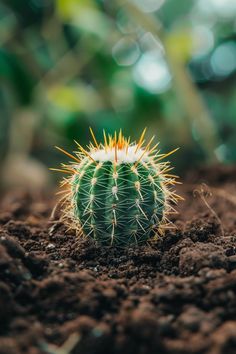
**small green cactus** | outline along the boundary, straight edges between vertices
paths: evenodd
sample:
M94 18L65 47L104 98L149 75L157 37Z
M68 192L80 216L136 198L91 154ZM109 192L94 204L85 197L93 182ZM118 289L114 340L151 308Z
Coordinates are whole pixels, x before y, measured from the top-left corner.
M151 148L152 138L144 148L144 142L145 129L137 143L129 143L130 139L125 139L120 131L119 135L107 136L104 131L104 144L98 144L92 130L90 129L95 145L90 144L88 152L76 142L79 149L73 156L57 146L57 148L75 161L67 165L63 165L60 171L71 174L68 178L63 179L62 186L66 188L66 195L62 201L63 207L63 219L69 227L77 230L79 234L91 237L100 244L124 247L128 245L141 243L153 237L156 233L161 232L168 222L167 215L174 211L173 206L180 198L176 193L170 190L169 186L175 185L177 176L169 175L170 167L168 162L160 162L164 158L178 149L176 149L165 155L161 154L157 150L158 144Z

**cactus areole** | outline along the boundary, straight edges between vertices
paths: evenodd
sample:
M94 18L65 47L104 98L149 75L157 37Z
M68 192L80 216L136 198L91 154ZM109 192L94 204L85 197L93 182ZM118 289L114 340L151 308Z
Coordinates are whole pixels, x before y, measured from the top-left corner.
M180 197L171 189L176 182L176 176L170 174L170 167L169 162L163 162L164 158L177 150L176 149L165 155L159 153L157 144L151 148L153 137L145 146L145 129L137 142L132 143L120 133L113 136L104 134L104 143L98 143L91 128L90 130L94 143L89 145L87 151L77 142L78 150L73 155L60 148L56 148L71 158L72 162L67 165L62 164L61 172L68 173L68 177L63 179L61 184L65 191L65 195L61 200L62 218L70 228L75 229L78 234L93 238L96 242L102 245L111 245L123 247L133 244L139 244L161 233L168 225L168 214L173 213L174 207Z

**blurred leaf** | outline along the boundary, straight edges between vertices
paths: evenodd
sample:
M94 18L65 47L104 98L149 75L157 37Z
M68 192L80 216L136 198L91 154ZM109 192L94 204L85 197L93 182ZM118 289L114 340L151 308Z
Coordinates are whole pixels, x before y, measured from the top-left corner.
M176 24L177 21L185 17L189 12L193 6L195 2L195 0L183 0L179 1L173 0L166 0L164 4L158 12L158 16L162 22L165 26L166 28L171 27Z
M48 89L47 96L50 104L51 104L59 109L70 112L77 112L81 111L88 112L92 112L96 110L101 107L101 104L99 96L96 92L92 86L86 85L81 82L76 85L70 86L56 85Z
M7 6L8 7L12 9L17 16L19 22L23 27L27 27L32 25L41 24L41 23L43 19L43 15L45 14L45 8L49 8L52 9L53 5L53 0L26 0L22 1L16 0L2 0Z
M110 83L112 97L111 98L114 109L119 112L126 112L132 110L134 107L134 88L135 86L132 79L132 76L129 71L130 70L117 70L112 77L111 84Z
M191 31L187 30L187 28L183 28L183 29L170 32L170 34L166 36L166 46L170 46L168 47L171 48L172 53L174 53L175 57L178 57L182 62L186 62L191 58L193 47L193 40Z
M14 54L10 53L3 49L0 49L0 78L2 78L9 82L15 90L16 93L21 104L27 104L31 102L34 82L31 76L28 72L19 58Z
M0 43L3 43L10 39L12 36L12 34L16 27L17 23L17 21L15 15L4 5L0 3Z
M107 40L111 33L111 25L110 21L107 16L102 13L99 9L94 1L90 0L82 1L84 0L57 0L56 3L58 13L60 18L67 22L69 22L74 25L80 28L83 32L88 33L94 35L102 40Z
M96 8L96 6L93 0L86 0L86 2L83 0L56 0L57 9L60 16L65 20L67 20L73 17L73 12L77 11L78 10L82 10L88 8L92 9Z

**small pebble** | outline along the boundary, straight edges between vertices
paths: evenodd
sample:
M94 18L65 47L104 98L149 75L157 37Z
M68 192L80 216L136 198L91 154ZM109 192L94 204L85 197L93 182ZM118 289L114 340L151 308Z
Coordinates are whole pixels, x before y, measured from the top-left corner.
M50 249L48 250L53 249L56 247L53 243L49 243L46 247L46 249Z

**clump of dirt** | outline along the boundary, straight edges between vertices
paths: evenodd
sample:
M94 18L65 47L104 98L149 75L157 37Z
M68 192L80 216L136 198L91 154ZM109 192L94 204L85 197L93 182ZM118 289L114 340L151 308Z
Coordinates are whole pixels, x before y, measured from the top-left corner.
M52 196L33 196L26 193L9 194L2 199L0 213L0 354L38 353L73 354L134 353L187 354L191 353L230 354L236 352L236 225L235 178L236 168L216 168L212 171L203 170L189 177L179 191L186 199L179 206L179 215L173 215L172 220L177 229L167 230L164 236L152 243L123 250L110 247L99 247L88 239L78 240L73 232L67 232L65 226L59 222L52 224L49 218L53 206L55 202ZM213 196L200 185L201 181L208 183ZM193 193L196 188L199 192Z

